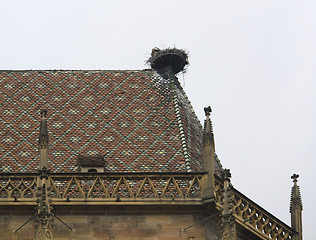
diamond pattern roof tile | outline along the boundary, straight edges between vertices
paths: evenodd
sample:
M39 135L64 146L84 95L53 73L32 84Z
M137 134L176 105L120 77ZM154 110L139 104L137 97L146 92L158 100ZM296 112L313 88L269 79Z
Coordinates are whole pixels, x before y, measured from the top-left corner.
M0 144L0 172L36 172L39 158L37 148L39 123L40 119L39 110L43 108L48 109L48 123L50 147L49 152L49 161L52 172L72 172L79 171L78 164L78 156L88 156L93 157L104 156L105 171L128 172L144 171L157 172L176 172L203 171L202 154L202 128L183 90L178 88L174 83L163 79L152 71L145 70L141 71L67 71L63 70L35 71L0 71L0 131L1 135Z

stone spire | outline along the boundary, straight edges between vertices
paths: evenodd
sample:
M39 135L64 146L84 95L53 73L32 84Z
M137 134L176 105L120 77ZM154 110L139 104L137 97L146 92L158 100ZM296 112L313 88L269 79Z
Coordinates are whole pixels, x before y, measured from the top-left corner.
M231 174L229 169L224 169L222 175L224 182L223 198L222 202L223 210L222 209L221 224L220 229L219 240L237 240L237 236L235 219L233 211L233 198L232 191L230 183Z
M303 209L300 191L299 185L298 187L297 183L299 175L298 174L294 174L290 177L293 179L294 185L292 188L290 205L291 221L291 227L298 233L292 237L293 240L302 240L302 211Z
M212 110L210 106L204 108L206 119L204 123L203 144L203 154L204 170L208 173L206 177L205 178L205 186L202 194L204 200L214 197L215 179L214 175L215 165L215 148L213 132L211 119L210 118L210 114Z
M47 170L48 168L48 154L49 142L47 126L46 120L47 114L47 110L45 109L43 110L41 110L41 119L39 135L39 153L40 157L39 168L41 170L45 167Z
M46 122L47 110L41 110L41 119L39 135L39 153L40 157L39 170L39 175L37 185L37 203L38 203L36 216L35 219L35 227L34 240L48 240L53 239L51 229L51 225L53 220L53 216L52 216L49 198L49 182L48 178L49 174L48 163L48 144L49 146L47 124Z

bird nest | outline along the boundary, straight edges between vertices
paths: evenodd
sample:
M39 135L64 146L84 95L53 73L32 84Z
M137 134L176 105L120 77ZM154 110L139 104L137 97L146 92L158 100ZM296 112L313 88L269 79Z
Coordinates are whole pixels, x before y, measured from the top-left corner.
M155 70L159 73L166 76L166 72L171 70L174 74L176 74L180 72L185 70L185 67L189 64L188 59L188 55L186 51L179 49L173 48L169 48L162 50L158 48L153 48L151 55L151 56L147 61L148 64L150 64L151 68Z

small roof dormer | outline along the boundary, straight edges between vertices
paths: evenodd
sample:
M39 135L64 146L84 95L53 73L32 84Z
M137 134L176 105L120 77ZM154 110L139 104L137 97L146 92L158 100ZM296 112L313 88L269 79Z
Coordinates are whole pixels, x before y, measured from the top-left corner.
M85 156L79 155L78 158L78 163L82 172L104 172L105 161L104 160L104 156Z

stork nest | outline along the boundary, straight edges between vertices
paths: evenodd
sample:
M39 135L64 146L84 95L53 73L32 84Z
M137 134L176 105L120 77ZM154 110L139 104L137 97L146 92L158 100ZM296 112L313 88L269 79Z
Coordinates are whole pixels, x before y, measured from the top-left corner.
M175 74L185 70L185 67L189 64L188 59L188 54L185 50L174 48L169 48L162 50L158 48L153 48L152 50L151 57L147 60L147 64L150 64L151 68L155 70L159 73L164 73L165 69L171 68L172 72Z

